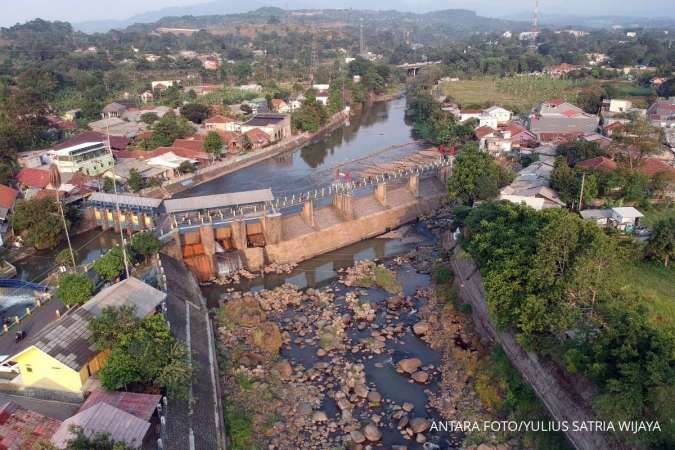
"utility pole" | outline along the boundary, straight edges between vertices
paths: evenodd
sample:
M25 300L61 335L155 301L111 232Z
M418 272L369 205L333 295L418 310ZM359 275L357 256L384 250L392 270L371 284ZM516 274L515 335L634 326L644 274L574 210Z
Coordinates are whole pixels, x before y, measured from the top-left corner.
M74 256L74 254L71 243L63 209L59 196L59 192L61 184L61 176L57 165L53 163L50 167L49 173L50 183L56 192L56 200L62 220L63 225L65 233L70 254L71 260L73 267L73 271L75 271L77 267Z
M581 211L582 209L582 205L584 189L585 176L585 172L582 172L582 179L580 193L579 198L578 211Z
M106 129L108 149L112 160L112 164L111 170L116 210L117 220L119 225L120 237L126 276L127 280L130 276L130 274L126 249L126 242L121 222L121 215L119 205L118 193L114 168L115 164L114 156L112 150L111 141L109 131L109 120L106 120Z

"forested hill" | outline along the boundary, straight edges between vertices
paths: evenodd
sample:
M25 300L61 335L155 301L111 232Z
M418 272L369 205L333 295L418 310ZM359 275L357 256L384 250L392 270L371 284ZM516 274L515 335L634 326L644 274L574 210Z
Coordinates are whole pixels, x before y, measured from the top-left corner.
M390 10L383 11L339 9L305 10L294 10L290 11L271 7L265 7L244 13L221 15L189 15L164 17L154 22L133 24L126 31L147 31L162 27L207 29L213 31L227 31L232 27L244 24L254 24L279 23L285 26L313 26L319 28L339 29L357 27L363 21L364 27L375 26L393 31L408 28L417 33L426 28L431 33L444 36L452 36L469 32L489 32L511 30L524 30L530 26L525 22L490 18L477 15L475 12L463 9L452 9L422 13L415 13Z

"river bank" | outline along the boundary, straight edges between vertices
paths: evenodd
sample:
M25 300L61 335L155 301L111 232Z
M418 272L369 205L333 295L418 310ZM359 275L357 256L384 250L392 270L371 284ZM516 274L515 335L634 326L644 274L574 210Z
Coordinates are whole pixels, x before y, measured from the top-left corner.
M372 239L360 245L338 251L333 257L347 262L329 264L327 254L310 269L311 265L298 266L289 273L270 275L271 280L247 280L240 286L219 287L209 293L210 303L220 303L216 332L219 345L228 431L232 440L230 448L323 449L348 447L358 449L370 445L393 449L446 449L463 447L465 436L461 433L439 432L432 428L433 421L490 419L495 417L482 403L473 386L477 366L486 353L466 317L455 309L448 295L437 292L433 279L440 264L450 264L439 246L437 236L448 227L446 219L398 229L386 239ZM517 448L517 441L484 447L480 450ZM497 442L497 436L483 435L473 437L479 442Z
M164 198L170 197L183 191L269 159L276 157L284 153L294 151L319 140L339 127L349 120L349 111L343 111L336 114L315 133L301 133L288 140L277 143L264 148L231 158L227 158L191 173L174 178L163 183L160 188L152 188L142 191L142 195L149 197Z

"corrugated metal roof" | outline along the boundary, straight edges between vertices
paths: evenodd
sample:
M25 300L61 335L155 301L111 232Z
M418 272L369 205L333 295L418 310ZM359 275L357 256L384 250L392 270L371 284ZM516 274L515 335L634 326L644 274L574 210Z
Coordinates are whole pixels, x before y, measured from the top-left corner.
M161 399L161 395L156 395L130 392L114 391L105 391L100 389L96 389L90 393L86 400L81 406L78 412L81 412L102 402L124 411L141 419L149 421L154 413Z
M153 208L157 208L161 205L162 201L161 199L119 194L118 195L101 192L94 192L89 198L90 201L113 204L117 201L123 205L135 206Z
M164 203L165 210L169 213L207 209L211 209L232 206L244 205L271 201L275 199L270 188L258 190L193 197L165 200Z
M116 442L123 442L131 448L140 448L151 424L135 416L112 406L103 401L65 420L54 434L51 440L57 448L65 448L69 440L74 437L70 427L79 427L87 437L91 437L104 433L109 435L110 439Z
M81 307L95 316L101 315L104 309L110 307L135 306L136 310L136 317L143 318L149 315L166 297L165 293L153 287L134 277L131 277L120 282L107 287L102 290Z

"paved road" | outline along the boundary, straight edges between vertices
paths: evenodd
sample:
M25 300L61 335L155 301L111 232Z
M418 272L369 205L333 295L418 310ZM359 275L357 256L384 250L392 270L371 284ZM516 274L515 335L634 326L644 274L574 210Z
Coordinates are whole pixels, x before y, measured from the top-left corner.
M65 307L61 301L55 298L53 298L40 307L28 318L24 319L18 327L15 326L11 328L9 333L4 335L0 336L0 355L14 355L26 348L30 343L33 337L47 325L57 320L56 310L65 311ZM18 343L15 342L15 333L19 328L27 333L26 338Z
M172 331L177 338L184 340L190 349L191 361L194 368L191 390L192 401L169 399L167 418L168 438L166 448L170 450L219 450L225 448L218 382L218 372L211 326L205 302L195 280L182 263L162 253L161 260L167 279L167 314Z

